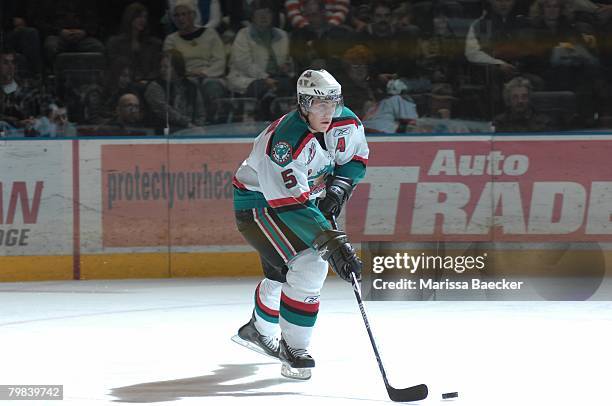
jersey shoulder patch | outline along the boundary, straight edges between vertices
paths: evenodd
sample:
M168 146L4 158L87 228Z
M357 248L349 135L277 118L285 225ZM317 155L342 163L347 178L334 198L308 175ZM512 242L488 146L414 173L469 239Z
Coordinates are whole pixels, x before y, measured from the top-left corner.
M274 162L280 166L284 167L292 161L293 150L291 145L285 141L276 141L270 145L272 145L269 155L273 162Z
M304 140L311 134L306 123L302 120L297 111L293 111L285 116L277 125L270 136L266 150L267 155L271 158L272 161L281 166L285 166L292 161L296 152L300 151Z

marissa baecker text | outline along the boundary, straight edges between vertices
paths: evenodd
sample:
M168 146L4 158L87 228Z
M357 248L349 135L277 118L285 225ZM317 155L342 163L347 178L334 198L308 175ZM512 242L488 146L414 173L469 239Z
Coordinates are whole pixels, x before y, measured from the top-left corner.
M437 281L433 279L422 279L416 280L402 279L394 281L384 281L381 279L374 279L372 283L373 288L377 290L414 290L418 289L447 290L520 290L525 282L522 281L510 281L505 278L497 281L484 281L480 279L474 278L469 281L452 281L448 279L441 281Z

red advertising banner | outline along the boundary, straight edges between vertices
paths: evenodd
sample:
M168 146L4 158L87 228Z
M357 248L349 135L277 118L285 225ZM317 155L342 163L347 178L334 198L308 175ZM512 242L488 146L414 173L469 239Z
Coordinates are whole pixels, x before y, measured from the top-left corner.
M495 140L469 141L383 142L371 143L371 157L365 182L354 194L349 203L347 229L354 241L612 241L612 167L609 163L612 147L612 140L517 139L505 139L501 137Z
M608 163L612 152L612 140L516 139L476 140L459 137L451 141L407 139L395 141L370 140L371 151L367 176L353 194L346 211L346 228L354 241L612 241L612 166ZM234 172L250 151L251 141L240 143L161 144L157 145L106 145L102 147L103 243L105 247L128 247L242 245L244 241L235 229L233 213L231 180Z
M216 144L212 143L197 144L115 145L102 145L103 246L108 247L135 247L229 245L244 244L243 240L235 229L233 210L232 177L239 164L248 155L250 144L242 143Z

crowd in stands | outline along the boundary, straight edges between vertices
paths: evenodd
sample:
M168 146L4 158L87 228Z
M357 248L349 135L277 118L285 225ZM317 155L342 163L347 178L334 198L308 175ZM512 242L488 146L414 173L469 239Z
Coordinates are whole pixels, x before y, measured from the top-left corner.
M342 83L345 104L360 116L368 132L398 133L416 131L416 122L421 117L489 122L495 131L547 131L612 128L612 0L160 0L22 0L0 2L0 136L52 137L82 135L138 135L180 133L199 134L206 126L245 121L269 121L295 107L295 77L306 68L325 68Z

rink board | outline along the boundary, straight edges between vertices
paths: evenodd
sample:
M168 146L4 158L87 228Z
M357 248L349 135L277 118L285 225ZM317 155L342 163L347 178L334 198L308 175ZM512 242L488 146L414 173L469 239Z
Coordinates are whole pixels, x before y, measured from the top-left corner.
M250 151L252 138L201 138L169 139L152 137L48 140L4 140L0 145L0 281L76 279L146 278L259 275L259 260L236 231L233 218L231 181L234 171ZM612 135L570 135L369 137L371 152L366 178L354 193L340 222L354 241L391 241L502 242L503 255L526 263L551 251L542 242L596 242L612 264L612 166L608 164L612 149ZM512 247L515 242L525 243L518 249Z

